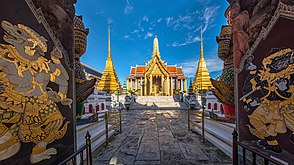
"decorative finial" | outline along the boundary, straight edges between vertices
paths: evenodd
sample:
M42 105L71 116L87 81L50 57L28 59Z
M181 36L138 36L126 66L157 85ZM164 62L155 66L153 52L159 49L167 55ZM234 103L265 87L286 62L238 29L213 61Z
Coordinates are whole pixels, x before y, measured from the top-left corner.
M159 55L160 54L159 51L159 47L157 35L155 35L153 46L153 54L155 54Z
M108 22L108 57L111 58L111 53L110 40L110 22Z
M203 43L202 30L202 24L201 22L200 29L200 59L203 58L204 58L204 52L203 47Z

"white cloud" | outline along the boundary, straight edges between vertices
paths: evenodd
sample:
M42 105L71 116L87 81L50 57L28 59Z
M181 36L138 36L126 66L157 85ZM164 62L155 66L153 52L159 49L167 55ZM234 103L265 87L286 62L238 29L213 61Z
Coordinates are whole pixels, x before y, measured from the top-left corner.
M195 11L191 12L187 10L185 14L180 15L176 17L167 17L166 19L167 27L173 28L174 31L189 31L185 33L186 38L183 40L174 42L170 45L174 47L179 47L188 45L200 41L199 34L200 27L200 23L198 22L203 22L203 33L210 28L214 27L215 25L214 24L216 15L219 8L219 6L211 6L203 9L199 11Z
M129 2L129 0L126 0L126 5L124 9L124 13L127 14L131 13L133 11L133 7Z
M144 38L145 40L151 37L153 37L153 33L149 32L147 32Z
M179 47L188 45L193 43L198 42L200 41L200 37L198 36L194 37L190 36L187 38L186 39L183 43L175 42L173 42L172 45L174 47Z
M207 30L208 30L209 27L211 27L215 20L215 16L217 12L217 10L221 7L217 6L218 7L213 6L215 7L209 7L205 8L204 12L203 10L203 15L200 19L204 21L203 33L204 32Z
M149 18L145 15L142 20L146 22L150 21L149 20Z
M189 77L193 77L195 76L198 65L198 61L200 60L191 59L191 60L181 63L178 64L181 65L183 69L184 74L188 76ZM212 58L204 60L206 61L206 65L209 73L222 70L223 66L222 61L216 57L217 58Z
M126 40L134 40L133 37L132 39L130 35L123 35L121 38L121 39Z
M109 17L108 19L107 17L107 21L109 25L110 24L114 22L114 19L113 19Z
M166 19L166 23L168 27L170 26L173 20L173 17L167 17Z

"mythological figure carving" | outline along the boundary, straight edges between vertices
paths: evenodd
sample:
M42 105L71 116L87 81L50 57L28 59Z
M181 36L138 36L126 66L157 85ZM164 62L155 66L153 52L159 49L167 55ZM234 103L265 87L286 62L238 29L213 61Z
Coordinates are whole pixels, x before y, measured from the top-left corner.
M64 57L58 48L54 48L50 53L51 59L44 58L47 51L46 39L25 25L20 24L14 25L7 21L2 21L1 25L5 32L3 39L9 44L0 43L0 135L0 160L4 160L16 154L21 147L21 143L35 143L30 156L30 163L37 163L45 159L50 159L52 155L56 154L57 150L54 148L47 149L47 145L57 139L61 138L66 134L68 122L64 122L65 118L62 115L56 103L60 102L63 105L71 106L72 102L66 95L68 91L68 83L69 77L60 60ZM49 82L56 83L59 87L57 92L48 87Z
M259 69L251 62L252 59L247 60L246 69L250 71L250 75L248 76L243 89L244 96L239 99L244 102L244 109L251 115L248 115L249 121L251 125L248 126L251 133L260 139L257 143L265 148L278 153L282 151L276 138L279 134L283 134L287 132L287 128L294 133L294 94L293 96L294 88L294 50L289 49L275 50L267 57L262 62L263 68ZM294 134L292 134L289 139L294 145ZM261 98L257 95L263 96Z

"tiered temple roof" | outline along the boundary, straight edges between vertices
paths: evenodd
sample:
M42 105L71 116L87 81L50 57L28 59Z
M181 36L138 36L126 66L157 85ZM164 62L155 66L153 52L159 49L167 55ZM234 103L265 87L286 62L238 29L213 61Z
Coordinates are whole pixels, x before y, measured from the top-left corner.
M178 78L183 78L185 77L183 73L182 67L177 67L177 65L168 65L167 68L170 77L177 77L178 75ZM144 74L146 70L146 66L138 66L138 65L135 67L131 67L130 74L129 78L140 77L144 77Z

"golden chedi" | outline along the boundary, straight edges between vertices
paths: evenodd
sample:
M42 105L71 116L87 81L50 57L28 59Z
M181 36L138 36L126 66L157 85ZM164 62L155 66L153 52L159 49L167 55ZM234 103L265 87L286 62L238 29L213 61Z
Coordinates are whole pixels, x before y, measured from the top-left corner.
M204 93L209 90L211 89L212 85L211 83L209 74L207 69L206 64L204 57L203 45L202 32L202 27L201 25L200 44L200 59L199 59L197 71L194 80L193 85L193 89L198 88L196 89L200 92L198 93Z
M120 86L117 76L116 71L115 71L112 59L110 44L110 28L108 24L108 56L106 61L106 65L102 76L100 81L98 84L98 90L103 91L104 91L107 93L115 93L118 86L119 88Z

